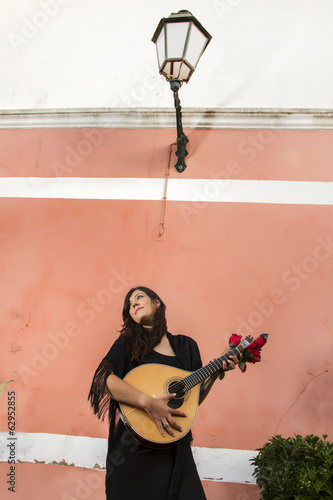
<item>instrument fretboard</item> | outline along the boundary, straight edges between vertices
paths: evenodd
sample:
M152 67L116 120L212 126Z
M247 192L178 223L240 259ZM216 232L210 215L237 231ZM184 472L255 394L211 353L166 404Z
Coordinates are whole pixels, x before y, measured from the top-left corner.
M186 377L181 381L185 384L184 390L187 391L193 387L199 384L209 377L213 375L219 371L223 368L223 362L228 360L231 356L238 356L244 351L244 347L241 342L236 348L232 349L227 353L218 358L197 370Z

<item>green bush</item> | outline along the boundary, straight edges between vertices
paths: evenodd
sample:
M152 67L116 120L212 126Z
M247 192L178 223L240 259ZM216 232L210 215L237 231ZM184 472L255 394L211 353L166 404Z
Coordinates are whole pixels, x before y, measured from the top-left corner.
M261 489L261 499L268 500L306 500L333 499L333 444L327 441L327 435L323 435L323 439L317 436L309 435L303 437L299 435L285 439L278 435L270 439L259 451L258 455L251 460L255 467L254 474L257 484Z

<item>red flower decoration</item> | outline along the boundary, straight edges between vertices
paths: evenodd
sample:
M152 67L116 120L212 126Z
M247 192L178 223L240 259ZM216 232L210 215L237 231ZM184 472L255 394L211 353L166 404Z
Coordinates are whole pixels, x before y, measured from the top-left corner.
M240 342L242 338L241 336L236 334L232 334L229 340L229 345L233 347L237 347Z
M265 344L267 341L267 340L264 336L260 336L251 344L249 345L253 346L255 345L258 348L256 349L261 349ZM251 346L247 346L249 347Z
M267 341L268 334L262 334L253 342L246 347L243 352L243 356L238 366L243 373L246 371L246 363L248 362L253 363L260 362L261 358L260 350L264 346ZM236 334L232 334L229 340L229 345L233 348L237 346L240 342L242 337Z

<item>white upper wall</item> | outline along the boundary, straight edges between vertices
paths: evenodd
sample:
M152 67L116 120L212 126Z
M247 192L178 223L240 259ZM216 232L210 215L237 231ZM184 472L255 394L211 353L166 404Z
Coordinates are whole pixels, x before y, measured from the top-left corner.
M1 40L0 63L0 109L106 108L123 107L143 107L164 108L174 106L169 84L158 74L155 46L151 39L160 19L182 9L189 9L211 34L213 38L188 85L182 87L180 94L182 107L218 108L333 108L333 0L168 0L34 0L2 0L0 4L0 32Z

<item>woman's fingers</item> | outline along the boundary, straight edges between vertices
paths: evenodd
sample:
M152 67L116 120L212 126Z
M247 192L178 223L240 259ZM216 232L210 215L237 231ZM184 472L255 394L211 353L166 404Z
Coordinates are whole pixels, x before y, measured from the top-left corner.
M168 408L170 415L182 417L188 417L186 416L188 415L180 410L172 409L172 408L168 406L167 408ZM168 401L176 396L176 394L174 393L172 394L168 394L160 398L160 399Z
M165 437L166 432L175 438L174 430L181 432L183 431L182 427L178 423L172 416L184 417L183 418L187 417L186 413L182 412L182 411L170 408L167 404L169 400L176 396L176 394L167 394L167 395L160 397L157 401L166 403L162 412L165 413L165 416L156 420L159 429L162 436Z
M161 421L161 426L160 431L162 428L162 435L164 436L166 432L172 436L172 437L176 437L175 436L174 430L181 432L183 431L182 427L177 423L177 421L172 418L169 417L169 420L165 419L165 421Z
M175 437L175 435L173 431L172 427L167 420L165 423L162 423L162 426L164 430L165 431L173 437Z
M229 356L227 363L225 360L223 363L223 370L226 371L231 370L235 368L239 361L237 357L235 356Z
M177 421L173 419L169 419L170 426L171 426L176 430L180 432L184 431L183 430L183 429L180 424L179 425ZM166 428L169 429L169 426ZM184 415L186 416L185 413Z
M157 425L162 436L163 437L165 437L165 430L163 425L161 421L160 422L156 422Z

